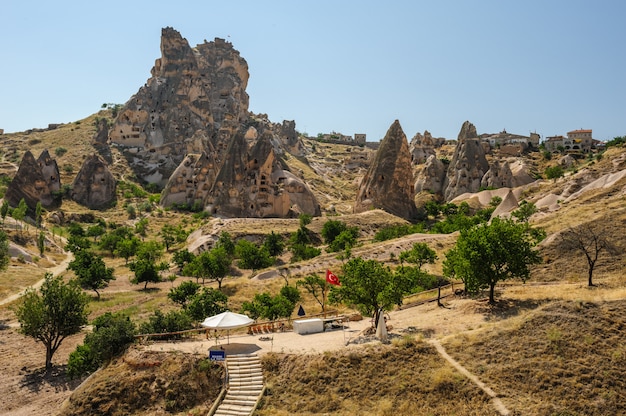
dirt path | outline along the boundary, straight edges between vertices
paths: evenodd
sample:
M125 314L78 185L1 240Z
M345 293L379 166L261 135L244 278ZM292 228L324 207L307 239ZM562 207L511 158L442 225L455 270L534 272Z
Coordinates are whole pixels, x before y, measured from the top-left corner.
M55 266L50 268L44 269L49 273L56 276L65 271L67 267L74 257L71 252L64 252L66 257L62 262ZM10 303L20 298L29 288L23 290L16 294L11 295L4 299L0 300L0 306ZM41 279L31 286L31 287L35 289L39 289L43 283L45 279Z
M489 395L495 408L501 415L505 416L510 414L510 412L504 405L496 393L476 376L451 357L446 351L445 349L437 339L433 339L428 342L435 347L440 355L445 359L458 371L475 384L488 395Z

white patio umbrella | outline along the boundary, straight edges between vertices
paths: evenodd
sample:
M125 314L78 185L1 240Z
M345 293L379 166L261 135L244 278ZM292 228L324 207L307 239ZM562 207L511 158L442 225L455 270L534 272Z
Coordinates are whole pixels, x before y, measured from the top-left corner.
M245 315L228 311L206 318L201 324L201 326L212 329L219 330L227 330L228 343L229 341L229 330L249 326L255 321Z

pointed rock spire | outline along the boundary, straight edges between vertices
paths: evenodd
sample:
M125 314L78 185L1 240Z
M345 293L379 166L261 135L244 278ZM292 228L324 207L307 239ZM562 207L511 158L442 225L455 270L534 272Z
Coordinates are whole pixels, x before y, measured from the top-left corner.
M397 119L390 127L381 143L373 161L361 182L353 211L357 213L376 208L384 210L394 215L411 221L417 217L417 210L414 200L414 187L409 148L407 138Z

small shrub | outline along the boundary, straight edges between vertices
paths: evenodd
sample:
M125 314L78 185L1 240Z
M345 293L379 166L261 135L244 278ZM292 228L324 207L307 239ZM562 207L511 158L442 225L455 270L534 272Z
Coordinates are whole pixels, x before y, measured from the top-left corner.
M62 156L67 152L67 149L63 147L57 147L55 150L55 154L57 157L61 157Z

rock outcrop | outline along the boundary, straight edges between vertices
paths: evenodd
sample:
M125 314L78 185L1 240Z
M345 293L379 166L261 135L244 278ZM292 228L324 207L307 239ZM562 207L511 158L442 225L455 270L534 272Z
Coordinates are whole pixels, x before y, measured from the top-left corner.
M476 127L470 122L465 120L457 137L458 142L463 141L466 139L475 139L479 138Z
M244 152L246 143L243 135L236 135L226 153L226 160L216 176L215 183L208 196L205 203L208 211L214 214L230 217L297 217L301 212L318 217L321 213L319 204L307 185L286 169L277 158L271 141L273 136L267 131L257 141L249 153Z
M93 154L85 160L72 185L71 198L78 203L92 209L99 209L108 208L116 200L116 180L108 168L107 162L99 155Z
M61 186L59 170L55 159L51 158L48 151L44 150L36 161L31 151L26 151L23 157L17 172L7 189L5 197L11 206L16 207L23 197L27 205L31 214L34 213L38 202L45 208L48 209L58 206L60 202L60 197L59 193Z
M183 206L204 208L206 199L214 184L217 173L216 163L212 152L204 152L200 154L189 153L172 175L165 188L162 192L161 205L166 206Z
M447 167L442 160L438 159L435 155L430 155L426 161L423 168L418 175L414 187L416 194L423 191L426 191L438 194L442 194L447 172Z
M417 219L417 210L414 200L414 187L411 163L411 157L406 136L403 131L397 119L388 130L377 151L373 161L360 184L353 211L357 213L377 208L381 209L399 217L409 220Z
M483 177L481 181L481 188L492 188L513 187L513 174L508 162L496 160L491 166L487 172Z
M205 137L212 142L218 161L234 135L248 118L248 96L245 90L249 77L247 63L233 47L231 43L219 38L212 42L205 42L192 48L178 32L171 28L162 29L161 47L162 58L157 59L147 82L121 109L109 134L110 141L121 148L134 171L141 180L163 186L187 154L187 140L196 137Z
M425 163L428 158L433 155L436 155L435 146L432 136L429 131L425 131L423 135L419 133L416 134L411 141L409 147L412 159L412 164L416 165L420 164Z
M201 207L213 214L228 217L296 217L300 212L316 216L321 215L319 203L307 185L286 169L277 157L272 142L274 135L268 130L261 137L257 138L253 147L248 151L247 138L248 132L236 134L224 154L224 160L220 167L213 157L214 152L188 155L176 170L162 193L161 204L165 206L182 205Z
M468 192L477 192L480 188L482 178L489 169L489 165L486 158L484 149L477 135L475 126L468 121L465 121L458 136L458 140L453 157L447 171L447 177L444 186L444 198L447 202L451 200L456 196Z

